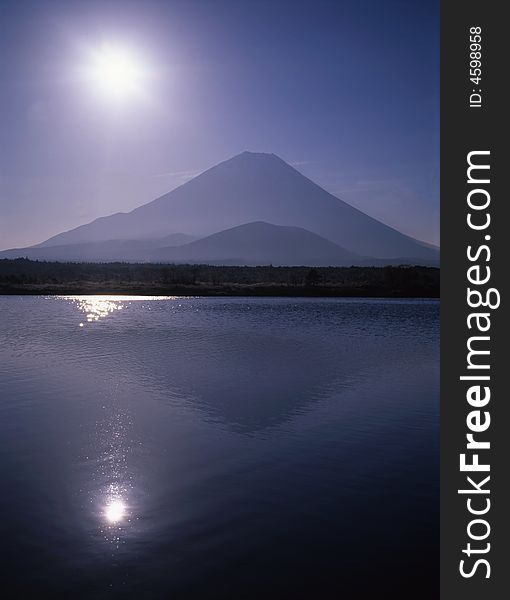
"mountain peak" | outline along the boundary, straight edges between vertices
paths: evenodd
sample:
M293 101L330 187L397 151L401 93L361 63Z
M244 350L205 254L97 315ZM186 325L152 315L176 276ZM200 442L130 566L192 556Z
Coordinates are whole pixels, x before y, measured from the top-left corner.
M240 157L254 158L259 157L263 157L267 158L274 157L279 158L274 153L258 152L251 151L247 150L246 150L233 157L233 159Z
M288 164L285 161L275 154L274 153L256 152L246 150L223 162L228 163L238 162L253 163L282 163L286 165Z
M293 172L297 174L291 165L274 153L256 152L246 150L216 165L207 171L205 171L202 175L210 173L223 173L229 176L235 176L241 174L257 174L258 177L264 177L272 172L273 176L279 173L283 174L286 170L287 173Z

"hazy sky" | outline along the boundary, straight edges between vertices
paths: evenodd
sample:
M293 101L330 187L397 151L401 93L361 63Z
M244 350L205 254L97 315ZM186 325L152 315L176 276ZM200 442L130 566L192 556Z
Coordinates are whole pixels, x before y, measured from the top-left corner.
M29 245L100 216L137 207L168 191L203 170L244 150L274 152L337 196L402 231L426 241L439 242L439 13L437 0L278 1L274 0L101 1L0 0L0 248ZM83 76L94 52L105 43L126 49L137 60L143 79L140 90L121 98L108 98L95 82Z

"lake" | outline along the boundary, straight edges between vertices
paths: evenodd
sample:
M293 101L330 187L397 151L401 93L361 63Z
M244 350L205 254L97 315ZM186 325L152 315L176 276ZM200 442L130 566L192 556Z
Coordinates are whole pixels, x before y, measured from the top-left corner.
M93 598L259 599L334 598L438 598L439 508L439 302L430 300L229 298L71 297L0 296L0 468L2 487L0 498L3 584L17 591L12 597Z

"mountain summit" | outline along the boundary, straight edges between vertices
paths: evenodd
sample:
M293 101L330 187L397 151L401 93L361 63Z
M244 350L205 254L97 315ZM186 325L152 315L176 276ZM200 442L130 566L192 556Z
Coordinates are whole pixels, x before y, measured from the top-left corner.
M211 168L184 184L159 198L128 213L117 213L55 236L19 255L35 256L34 251L44 248L94 244L120 240L162 239L176 233L201 238L242 225L255 222L304 229L356 255L381 259L405 259L409 261L435 261L438 257L438 249L405 235L358 210L329 193L274 154L244 152ZM156 248L166 245L155 243Z

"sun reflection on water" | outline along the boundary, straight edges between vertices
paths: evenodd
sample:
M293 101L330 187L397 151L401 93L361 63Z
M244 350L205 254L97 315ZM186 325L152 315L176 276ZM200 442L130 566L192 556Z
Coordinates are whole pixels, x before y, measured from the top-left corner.
M93 507L94 529L108 545L109 550L119 551L135 534L140 521L140 490L134 483L137 474L133 469L130 459L138 443L128 399L130 391L125 389L121 369L105 371L100 411L95 424L95 431L86 450L86 461L92 455L88 494L89 502ZM139 301L175 300L175 297L151 296L82 295L78 296L63 296L59 298L72 303L83 321L79 323L79 327L83 328L110 317L124 308L128 309L136 302L140 308L150 310L150 306L142 305ZM116 335L117 331L115 328L108 333Z
M132 302L176 299L176 297L168 296L137 296L115 295L82 295L80 296L63 296L60 298L70 300L76 305L80 312L85 314L87 323L95 322L105 318L115 312L123 309L127 304ZM86 323L80 322L78 327L84 327Z
M94 493L102 535L106 541L118 547L125 542L130 530L133 517L133 507L130 500L133 490L133 473L129 461L129 457L133 450L133 424L129 409L124 402L122 393L116 386L103 407L104 416L96 421L96 436L93 444L99 451L96 467L95 480L98 485Z
M123 305L121 301L116 299L114 300L103 297L93 296L76 298L75 301L80 311L86 314L87 322L97 321L108 316L114 311L123 309ZM83 327L84 323L80 323L80 326Z
M122 521L126 515L126 507L124 503L121 499L112 499L105 507L104 515L107 521L112 524L115 524Z

